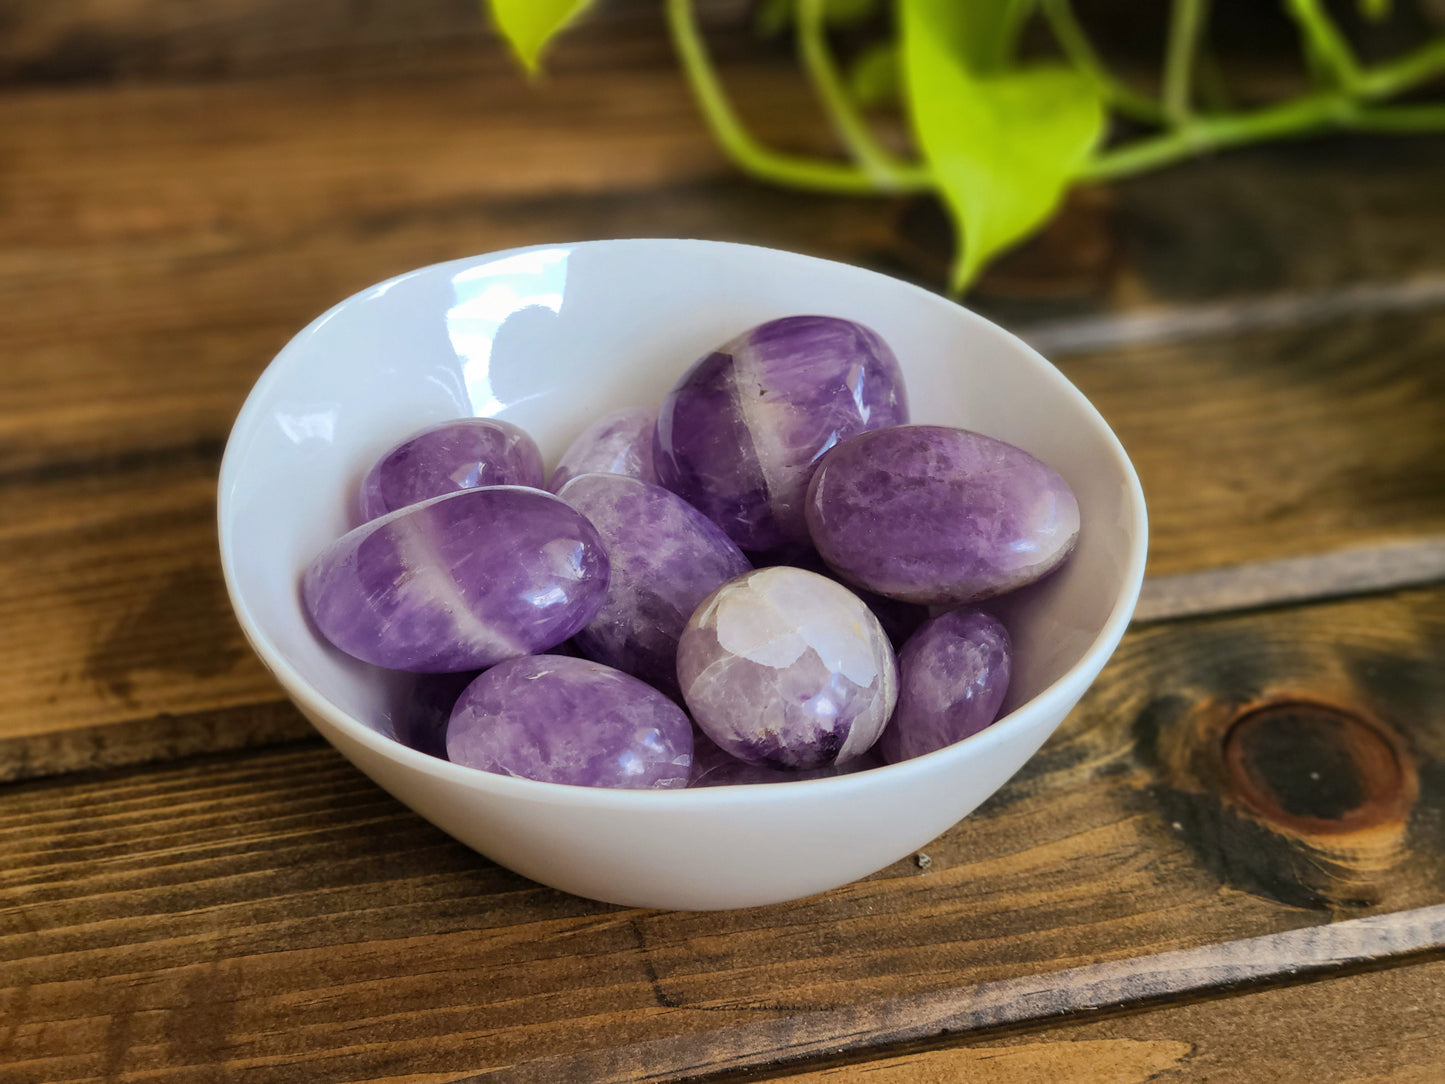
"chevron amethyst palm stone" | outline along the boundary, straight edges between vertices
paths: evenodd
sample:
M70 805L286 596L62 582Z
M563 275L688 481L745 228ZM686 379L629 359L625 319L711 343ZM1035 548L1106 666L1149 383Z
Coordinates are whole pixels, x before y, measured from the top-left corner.
M1002 623L980 610L960 609L945 613L924 624L909 640L899 654L900 688L897 709L877 745L884 758L892 763L930 753L983 730L994 721L1009 685L1011 662L1011 640Z
M671 694L677 694L676 663L677 641L694 610L717 587L752 568L747 559L715 524L674 494L658 486L615 474L591 474L574 477L560 490L559 497L585 516L597 529L609 554L611 574L606 598L600 611L573 639L584 656L634 675Z
M1079 507L1071 488L1057 472L1022 449L971 431L918 424L867 433L841 443L822 459L809 487L806 512L811 538L824 561L847 581L876 593L910 602L953 605L994 596L1037 580L1055 569L1073 550L1080 527Z
M547 484L548 490L557 494L570 479L589 473L617 474L656 484L657 480L653 456L653 437L657 415L654 409L635 407L617 411L599 418L584 430L563 453Z
M692 726L684 712L666 696L635 678L590 660L548 655L511 659L485 672L463 691L451 716L445 745L452 762L495 773L571 785L637 789L679 788L686 785L692 760Z
M609 574L608 559L598 532L583 516L554 496L537 489L507 486L464 490L404 508L356 528L328 547L306 570L302 586L304 604L320 632L338 648L369 663L402 671L445 672L481 669L506 659L547 649L569 638L595 616L605 598Z
M432 497L465 489L501 485L542 486L544 475L540 451L529 435L512 423L490 418L463 418L424 429L387 450L370 469L361 484L360 503L363 522Z
M907 410L902 373L891 350L875 332L852 321L824 316L791 316L758 325L701 358L680 380L661 406L656 429L655 462L659 482L701 510L746 551L807 544L803 507L806 488L818 457L839 441L865 431L906 423Z
M817 574L785 565L748 572L717 589L693 614L678 644L677 675L685 700L698 726L726 753L748 763L776 768L809 769L848 763L871 749L892 712L897 692L896 662L886 634L865 604L844 586Z

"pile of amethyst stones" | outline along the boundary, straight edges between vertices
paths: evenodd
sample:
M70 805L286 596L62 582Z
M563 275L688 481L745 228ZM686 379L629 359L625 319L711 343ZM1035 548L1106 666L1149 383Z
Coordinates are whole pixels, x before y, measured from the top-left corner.
M548 480L532 438L505 420L468 418L433 426L393 446L365 474L359 500L361 524L320 553L304 573L301 596L316 629L337 648L367 663L415 674L409 699L392 713L395 736L415 748L477 769L557 783L626 788L669 788L816 778L918 757L976 733L995 721L1012 667L1010 634L980 603L1049 575L1073 552L1080 523L1076 498L1058 473L1018 447L963 429L910 424L902 373L890 347L872 330L842 318L795 315L756 326L696 361L655 410L632 408L599 419L572 442Z

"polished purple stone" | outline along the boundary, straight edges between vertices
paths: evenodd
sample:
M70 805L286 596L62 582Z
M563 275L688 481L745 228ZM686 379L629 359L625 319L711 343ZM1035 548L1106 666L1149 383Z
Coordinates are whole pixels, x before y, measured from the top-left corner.
M660 407L656 432L655 463L660 483L699 508L747 551L808 543L802 503L817 458L839 441L865 431L908 421L902 374L891 350L875 332L851 321L825 316L792 316L760 324L700 359L681 379Z
M419 674L412 675L392 716L393 733L397 740L414 749L446 760L445 734L451 713L460 694L478 674L474 670L459 673Z
M423 500L464 489L503 485L541 487L544 475L540 452L530 436L512 423L489 418L465 418L443 423L423 430L398 443L381 456L364 478L359 493L363 522Z
M653 484L657 482L653 453L653 440L657 414L655 409L634 407L620 410L604 416L591 424L574 440L561 457L547 484L549 490L557 494L571 478L590 473L618 474Z
M320 632L338 648L369 663L400 670L446 672L480 669L508 658L544 650L567 639L596 615L606 595L609 562L597 530L568 504L538 489L508 486L466 490L413 505L358 527L331 545L313 561L303 577L303 602Z
M1011 664L1011 640L1002 623L979 610L958 609L930 620L908 641L899 655L900 687L897 709L877 745L887 762L897 762L930 753L983 730L995 720L1009 684Z
M843 442L823 457L807 494L807 523L819 555L848 582L883 595L916 603L954 605L998 595L1038 579L1055 569L1073 550L1081 523L1075 494L1057 471L1013 445L961 429L918 425L871 432Z
M728 754L753 764L777 768L809 769L848 763L871 749L894 707L897 684L896 661L887 637L869 610L852 592L832 580L798 568L772 567L747 573L723 585L695 611L678 643L677 674L684 698L698 726Z
M717 526L676 495L660 487L616 474L584 474L569 481L558 495L596 526L610 558L611 575L607 596L600 611L573 639L584 656L633 674L670 694L677 693L676 656L678 638L695 609L717 586L751 569L748 560Z
M453 762L495 773L571 785L639 789L679 788L686 785L691 765L693 732L688 718L676 704L638 679L589 660L549 655L510 659L481 674L460 696L447 729L447 754Z

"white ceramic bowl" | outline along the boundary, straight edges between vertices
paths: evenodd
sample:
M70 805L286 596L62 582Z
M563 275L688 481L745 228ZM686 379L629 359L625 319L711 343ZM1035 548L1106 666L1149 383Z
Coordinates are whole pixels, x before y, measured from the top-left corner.
M231 601L248 640L297 705L331 743L379 785L451 835L512 870L572 893L623 904L686 909L732 908L788 900L848 883L911 853L957 822L1002 785L1049 736L1097 675L1127 626L1141 584L1146 548L1146 513L1138 479L1122 447L1098 413L1056 369L1018 339L970 312L922 289L847 265L762 248L683 240L618 240L514 250L427 267L374 286L337 305L294 338L259 379L236 421L221 468L219 499L220 552ZM1000 722L957 745L902 764L833 779L655 793L571 787L485 773L426 756L388 738L396 678L341 655L312 632L299 601L298 578L314 555L347 529L359 476L382 450L418 427L463 415L501 416L529 430L552 461L590 419L620 406L656 403L694 358L752 324L794 313L832 314L866 323L892 344L905 372L914 421L965 426L1022 446L1057 468L1075 489L1084 517L1078 549L1063 571L1012 600L1005 616L1015 640L1013 685Z

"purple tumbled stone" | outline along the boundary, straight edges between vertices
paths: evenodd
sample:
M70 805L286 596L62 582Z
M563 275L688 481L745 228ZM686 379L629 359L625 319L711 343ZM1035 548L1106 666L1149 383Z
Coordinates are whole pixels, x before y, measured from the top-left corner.
M400 670L446 672L481 669L502 660L547 649L569 638L597 613L607 592L608 560L597 530L568 504L538 489L508 486L466 490L413 505L358 527L325 549L306 570L302 583L304 604L320 632L338 648L369 663Z
M841 443L821 460L807 494L807 521L814 544L824 560L848 582L889 597L924 604L955 605L994 596L1039 579L1061 564L1074 549L1080 525L1079 508L1072 490L1058 473L1030 454L1010 444L962 429L921 425L869 432Z
M452 762L495 773L571 785L639 789L679 788L686 785L691 765L693 734L688 718L674 702L634 677L592 661L561 656L539 655L508 660L483 673L462 693L453 712L446 736L447 753Z
M653 453L653 438L657 414L655 409L634 407L620 410L604 416L591 424L572 442L561 457L547 484L548 490L557 494L570 479L589 473L618 474L652 484L657 482Z
M700 359L669 393L659 412L654 453L659 482L701 510L747 551L808 543L802 503L816 459L839 441L862 432L908 421L902 374L891 350L875 332L851 321L825 316L791 316L758 325Z
M676 495L660 487L616 474L585 474L570 480L558 495L595 525L609 554L611 576L606 598L599 613L573 638L583 655L634 675L673 695L677 692L676 657L677 641L694 610L717 586L751 569L748 560L717 526Z
M544 475L540 452L530 436L516 426L498 419L464 418L429 427L405 439L382 455L364 477L360 492L360 506L363 522L430 498L465 489L504 485L541 487Z
M945 613L924 624L899 653L900 690L896 712L877 744L885 760L892 763L933 752L982 730L994 722L1010 682L1011 642L1005 627L993 617L979 610L960 609Z
M852 592L834 581L804 570L782 566L748 572L717 589L693 614L678 644L677 674L684 697L699 727L725 752L749 763L777 768L809 769L847 763L863 755L874 743L895 706L897 686L896 661L886 635L870 611Z

